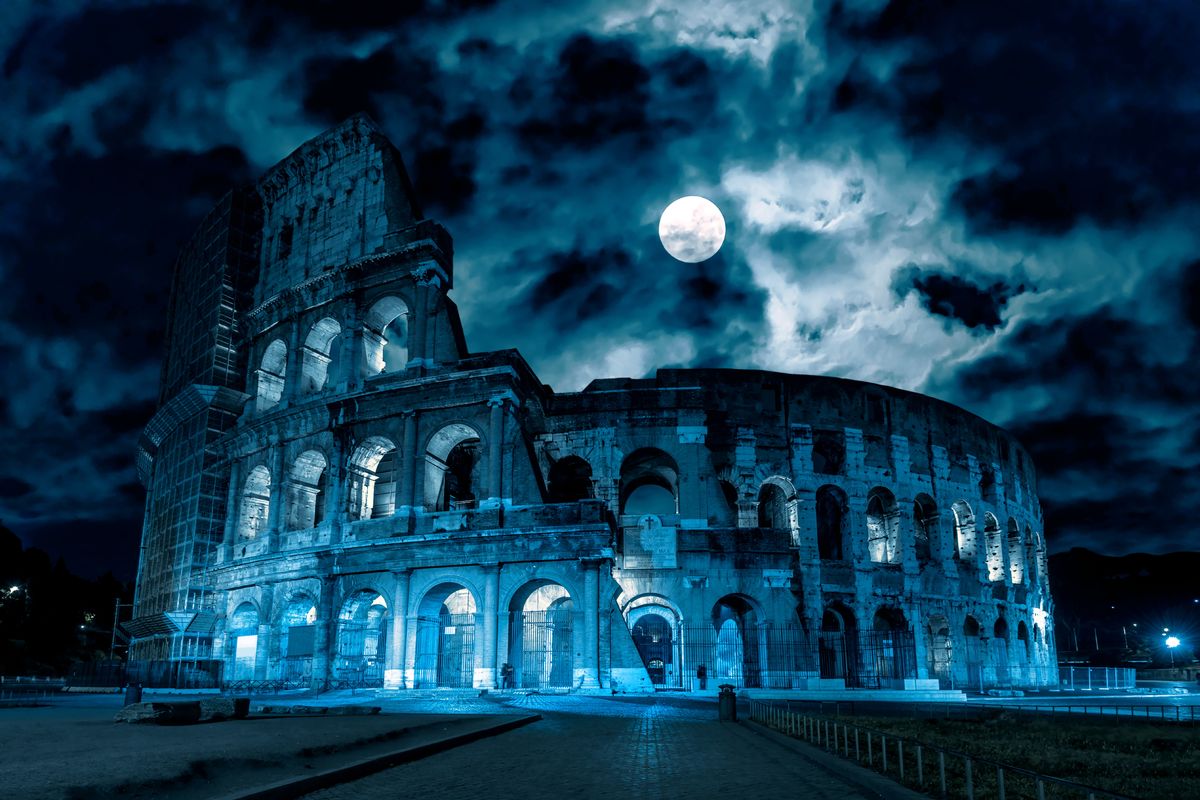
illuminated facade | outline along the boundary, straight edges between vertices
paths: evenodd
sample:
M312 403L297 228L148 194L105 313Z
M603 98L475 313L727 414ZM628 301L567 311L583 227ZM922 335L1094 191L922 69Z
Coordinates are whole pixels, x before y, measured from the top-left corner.
M1045 552L1032 462L1006 432L954 406L910 392L842 379L734 370L660 370L653 379L599 379L577 393L557 393L540 382L516 350L470 353L452 300L453 252L448 232L422 215L397 152L368 119L356 117L303 145L249 189L231 194L210 216L178 261L160 408L143 435L138 469L149 490L134 623L134 659L168 663L178 676L220 665L221 681L266 680L395 688L692 689L724 683L779 689L982 687L1055 684L1057 680Z

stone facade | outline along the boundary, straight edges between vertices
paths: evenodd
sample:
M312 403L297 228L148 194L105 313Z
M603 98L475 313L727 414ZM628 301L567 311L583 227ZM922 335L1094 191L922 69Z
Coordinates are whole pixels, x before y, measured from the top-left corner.
M597 380L578 393L557 393L541 383L516 351L469 352L453 300L452 240L442 227L423 217L396 151L366 118L357 117L303 145L249 190L233 193L179 258L160 410L143 435L138 467L149 491L134 633L136 657L193 666L220 663L223 680L286 680L399 688L494 687L643 690L732 683L773 688L1040 685L1056 682L1051 607L1033 465L1020 444L1002 430L954 406L914 393L842 379L735 370L660 370L654 378Z

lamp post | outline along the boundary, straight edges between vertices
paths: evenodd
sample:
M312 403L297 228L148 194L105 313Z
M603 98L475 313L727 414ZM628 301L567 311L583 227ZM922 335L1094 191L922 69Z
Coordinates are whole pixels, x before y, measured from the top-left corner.
M1174 668L1174 660L1173 655L1174 649L1180 645L1180 639L1175 636L1170 636L1165 639L1165 644L1168 650L1170 657L1171 668Z

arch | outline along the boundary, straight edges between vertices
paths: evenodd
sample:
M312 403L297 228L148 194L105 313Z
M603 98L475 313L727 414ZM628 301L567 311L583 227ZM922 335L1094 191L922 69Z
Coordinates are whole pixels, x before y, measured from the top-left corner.
M925 629L927 637L927 662L931 677L938 680L942 689L951 688L953 683L953 645L948 618L942 614L934 614L927 618Z
M693 647L691 653L696 664L685 664L684 635L681 612L675 604L660 594L641 594L624 603L623 612L632 639L653 686L659 687L684 688L684 667L692 670L703 664L706 679L708 667L703 646Z
M951 509L954 517L955 541L955 558L966 560L975 560L977 552L975 520L973 511L970 505L961 499L952 504Z
M664 451L654 448L642 448L633 452L623 460L620 471L619 513L638 516L649 514L662 516L676 514L678 509L678 466L674 459Z
M859 686L857 626L856 616L851 608L841 601L834 601L826 606L823 612L818 640L819 674L821 678L843 680L848 688Z
M341 332L341 325L330 316L321 319L310 328L301 351L301 365L300 392L306 394L319 392L325 389L330 375L338 375L337 363L339 352L332 345Z
M432 512L473 508L476 504L478 487L482 484L479 472L483 467L480 450L481 446L480 435L473 427L464 423L452 423L442 427L431 436L426 446L425 459L424 506Z
M356 520L386 517L394 513L396 494L396 448L390 439L382 436L371 436L359 444L350 457L349 464L348 506L350 518Z
M916 556L919 565L924 565L930 563L934 560L939 518L939 513L935 502L929 494L920 493L914 499L913 525Z
M308 592L298 592L290 598L280 614L279 626L280 644L280 671L282 679L303 681L311 678L313 657L315 650L315 639L317 615L316 599Z
M1024 620L1020 620L1017 626L1017 640L1020 646L1017 652L1022 661L1028 661L1030 654L1030 641L1029 630Z
M1036 542L1031 526L1027 524L1024 533L1024 553L1026 568L1028 575L1028 583L1032 586L1036 587L1039 581L1038 556Z
M289 497L287 526L288 530L303 530L312 528L321 523L325 516L325 510L328 461L322 452L315 450L307 450L300 454L293 463L288 486Z
M509 661L516 687L536 689L553 687L567 688L573 685L575 668L574 661L575 646L574 599L562 584L546 579L536 579L519 586L510 600Z
M1038 579L1043 582L1048 581L1048 562L1045 541L1042 532L1035 530L1034 535L1036 543L1036 559Z
M875 487L869 491L866 516L868 539L868 552L871 561L878 563L899 563L901 559L899 529L899 508L895 498L891 491L882 487Z
M419 601L417 611L414 688L471 688L474 684L475 649L474 645L477 605L475 596L468 587L453 581L444 581L430 588Z
M595 498L592 480L592 467L587 461L577 455L569 455L555 461L550 467L547 488L550 503L566 503Z
M259 611L252 602L247 601L239 604L230 616L227 631L233 658L232 680L250 680L255 678L258 648Z
M1007 543L1010 577L1013 584L1020 584L1024 582L1025 570L1025 551L1024 544L1019 526L1016 520L1010 516L1007 523L1008 528Z
M758 524L759 528L782 529L791 529L788 511L788 504L790 499L785 490L775 483L769 481L762 484L758 499Z
M280 339L274 339L265 349L255 376L256 390L256 409L260 412L270 409L280 402L283 393L287 360L287 345Z
M722 597L714 604L711 614L712 625L716 636L716 644L710 674L718 684L729 683L742 687L760 687L760 665L764 663L759 623L762 617L758 603L745 594L730 594Z
M363 334L364 361L368 375L397 372L406 368L409 358L409 309L404 300L396 296L385 296L374 303L364 317Z
M818 550L820 558L826 560L845 560L851 550L847 545L848 522L849 502L846 493L835 485L824 485L817 490L815 498Z
M997 684L1003 686L1008 685L1011 681L1009 665L1009 650L1008 646L1009 630L1008 625L1003 617L998 617L993 627L993 636L991 640L991 659Z
M986 552L986 560L988 581L1004 581L1004 567L1003 538L998 520L995 515L987 511L984 516L984 536Z
M254 539L266 532L269 520L271 481L271 475L266 466L258 465L251 470L243 485L238 521L238 537L241 541Z
M382 686L383 668L386 653L389 609L385 598L377 591L367 588L361 588L352 592L345 598L338 616L336 642L336 657L331 671L334 679L355 686Z
M894 606L886 605L878 608L873 616L871 630L866 639L870 657L863 660L868 664L875 685L880 687L903 688L903 679L916 677L915 641L906 617L902 610Z
M964 617L963 625L964 649L964 656L967 684L970 688L982 687L983 677L983 656L981 636L981 625L975 617L969 614Z

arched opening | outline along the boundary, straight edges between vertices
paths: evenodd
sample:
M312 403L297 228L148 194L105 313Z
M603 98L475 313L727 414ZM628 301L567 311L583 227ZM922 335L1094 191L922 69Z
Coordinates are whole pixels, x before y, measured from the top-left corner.
M845 541L845 536L848 529L847 520L849 505L846 493L836 486L826 485L816 490L815 507L817 522L818 549L820 558L826 560L845 560L850 552Z
M1032 586L1036 587L1039 581L1039 575L1036 542L1032 529L1027 525L1024 532L1024 551L1026 567L1029 575L1028 583Z
M924 565L930 563L934 560L934 549L937 538L939 515L937 507L933 499L927 494L922 493L917 495L914 501L913 521L916 557L919 565Z
M819 639L819 673L821 678L834 679L842 679L847 687L856 687L860 685L857 652L857 629L856 618L852 610L842 602L836 602L824 608Z
M1012 584L1020 584L1024 582L1025 564L1025 551L1020 529L1016 520L1010 517L1007 524L1008 528L1007 539L1010 576Z
M845 459L845 449L844 436L837 434L825 433L816 435L813 443L812 454L813 472L819 474L836 475L842 473Z
M940 688L946 689L953 688L952 664L953 648L950 632L950 622L944 615L934 615L928 619L926 627L927 635L927 663L931 677L939 681Z
M315 651L315 637L317 613L315 598L305 593L300 593L290 599L284 609L280 619L281 651L281 679L293 681L306 681L311 677L313 656Z
M869 651L863 660L870 664L875 686L882 688L903 688L903 679L916 677L915 643L904 614L899 608L885 606L878 609L872 618L872 629L865 646Z
M364 318L363 343L365 364L368 376L405 370L409 359L409 329L408 325L409 311L406 303L398 297L387 296L374 303Z
M740 595L727 595L719 600L714 606L711 617L716 636L716 644L713 662L713 675L717 684L730 683L736 686L753 688L760 686L760 659L759 622L757 612L747 598Z
M1039 581L1044 582L1048 580L1048 565L1046 548L1042 532L1035 532L1034 534L1036 545L1036 560L1038 577Z
M965 648L965 658L967 677L967 686L973 689L982 689L983 677L983 655L981 643L981 627L978 621L971 615L967 615L964 620L963 629Z
M259 367L255 372L256 396L256 409L260 412L270 409L279 403L283 395L287 358L287 348L282 340L276 339L271 342L264 351Z
M477 503L477 489L481 484L480 468L482 469L479 434L471 427L460 422L442 427L428 442L425 457L425 507L432 511L448 511L474 508Z
M548 489L549 501L553 503L568 503L595 497L592 481L592 469L589 463L579 456L569 455L554 462L549 471Z
M622 514L639 516L648 514L667 516L677 514L678 467L673 458L663 451L652 448L644 448L635 451L623 460L620 475L620 508Z
M790 529L791 525L788 517L788 504L789 498L783 489L774 483L769 482L763 484L759 492L758 519L759 528L784 529Z
M258 465L252 469L244 482L239 512L238 531L238 539L249 540L266 533L269 519L271 476L266 466Z
M993 636L991 643L992 648L991 659L995 672L997 685L1006 686L1011 683L1008 655L1008 643L1009 631L1007 623L1001 616L994 625Z
M563 586L549 581L533 581L515 594L510 604L509 664L513 669L514 686L534 689L554 687L569 688L574 684L574 605L571 596Z
M1023 672L1028 666L1031 660L1031 648L1028 628L1023 620L1018 622L1017 631L1017 639L1016 656L1018 664L1018 668Z
M349 461L348 504L350 518L355 520L379 518L392 515L395 511L396 489L396 447L389 439L379 436L372 436L363 441L354 451Z
M649 613L640 616L634 624L631 632L633 640L652 683L656 686L674 685L678 676L678 666L675 662L673 626L664 615L657 613Z
M992 513L986 512L984 518L984 533L986 552L986 562L988 574L988 580L995 582L1004 580L1004 569L1003 538L998 520Z
M738 490L731 481L724 479L718 479L718 486L720 495L711 520L715 527L736 527L738 518Z
M951 509L954 517L955 539L955 558L970 561L976 559L976 536L975 521L973 510L964 500L953 503Z
M255 680L258 643L258 610L253 603L243 602L235 610L229 620L228 635L232 643L233 667L231 680Z
M325 511L327 460L321 452L316 450L308 450L297 457L292 467L289 485L288 530L303 530L315 527L324 519Z
M429 590L418 606L418 618L416 638L414 687L419 688L471 688L474 684L474 640L476 613L476 602L470 591L459 584L449 582L440 584Z
M338 372L337 363L339 352L333 345L341 331L339 323L334 319L326 317L314 324L307 335L301 351L301 367L300 390L303 394L316 393L325 389L331 375L336 376Z
M377 687L382 685L386 646L388 607L383 595L369 589L364 589L356 592L346 599L339 614L337 631L336 656L332 670L333 679L347 686Z
M875 487L868 494L868 499L866 519L868 536L868 549L870 560L877 563L900 563L901 557L899 545L899 508L893 494L885 488Z

